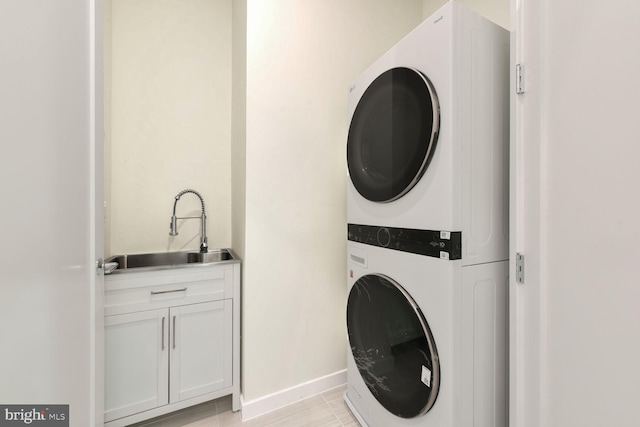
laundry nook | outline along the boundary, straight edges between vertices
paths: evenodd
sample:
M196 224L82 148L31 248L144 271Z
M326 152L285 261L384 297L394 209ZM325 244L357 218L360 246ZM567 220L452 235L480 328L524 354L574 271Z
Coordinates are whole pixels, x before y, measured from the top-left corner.
M640 144L638 53L640 1L562 0L0 0L0 186L3 199L0 296L0 427L613 427L639 426L640 361L640 262L640 202L634 185L640 181Z

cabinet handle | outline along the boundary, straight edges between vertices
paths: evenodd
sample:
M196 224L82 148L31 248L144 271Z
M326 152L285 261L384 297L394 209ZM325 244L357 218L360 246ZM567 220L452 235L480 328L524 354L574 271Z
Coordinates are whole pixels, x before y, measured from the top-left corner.
M161 350L164 351L165 349L165 321L166 319L163 315L162 320L162 345Z
M180 292L184 292L187 290L186 286L185 288L172 290L158 291L151 291L151 295L155 295L162 294Z
M173 319L173 349L177 348L176 347L176 317L174 314Z

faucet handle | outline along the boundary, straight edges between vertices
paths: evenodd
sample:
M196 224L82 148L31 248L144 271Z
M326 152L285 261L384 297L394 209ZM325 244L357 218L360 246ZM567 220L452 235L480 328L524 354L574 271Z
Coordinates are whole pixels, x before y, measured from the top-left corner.
M208 245L206 235L201 242L200 251L202 253L207 253L208 251Z
M171 218L170 229L169 235L172 236L176 236L178 235L177 226L177 218L174 214Z

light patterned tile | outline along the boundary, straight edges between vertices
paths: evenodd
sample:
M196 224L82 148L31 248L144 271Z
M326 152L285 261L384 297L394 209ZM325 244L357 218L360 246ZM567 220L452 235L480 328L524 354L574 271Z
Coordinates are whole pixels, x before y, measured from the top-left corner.
M345 424L352 421L356 421L355 417L343 399L339 400L335 400L328 403L333 412L342 423Z
M277 425L276 423L280 423L289 418L297 416L313 408L326 403L322 397L319 395L295 403L268 413L257 418L255 420L260 422L255 424L256 426Z
M209 417L187 424L186 424L182 427L220 427L219 420L217 415Z
M130 427L183 427L195 422L212 417L216 417L217 412L216 409L215 401L210 401L193 407L153 419L131 425Z
M289 425L285 423L295 423L291 425L305 425L300 423L307 417L312 417L319 426L324 425L330 426L334 425L339 426L341 425L326 403L323 397L318 395L276 410L255 418L242 422L240 413L227 412L219 414L220 427L234 427L238 426L247 427L259 427ZM331 422L337 422L337 424L331 424Z
M231 395L230 395L219 398L215 401L216 405L217 412L218 414L230 411L232 410L232 399Z
M275 423L267 425L266 427L341 427L341 423L326 404L325 402L322 405L309 408L290 417L280 420Z
M235 413L230 410L225 412L218 414L219 426L222 427L228 427L245 426L242 422L242 418L241 411L235 412Z
M322 395L327 402L330 402L336 400L341 400L343 399L343 395L346 389L346 384L334 388L322 393Z
M343 426L356 427L360 426L342 398L346 386L340 386L323 393L247 421L242 422L241 412L231 412L231 397L227 396L160 419L150 422L136 424L135 427L339 427Z

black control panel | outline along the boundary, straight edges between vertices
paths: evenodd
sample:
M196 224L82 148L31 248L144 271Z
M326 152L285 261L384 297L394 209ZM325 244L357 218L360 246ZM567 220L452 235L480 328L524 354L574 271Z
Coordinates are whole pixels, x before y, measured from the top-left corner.
M373 226L368 225L348 224L348 240L369 245L422 255L450 260L462 259L461 232L426 230Z

